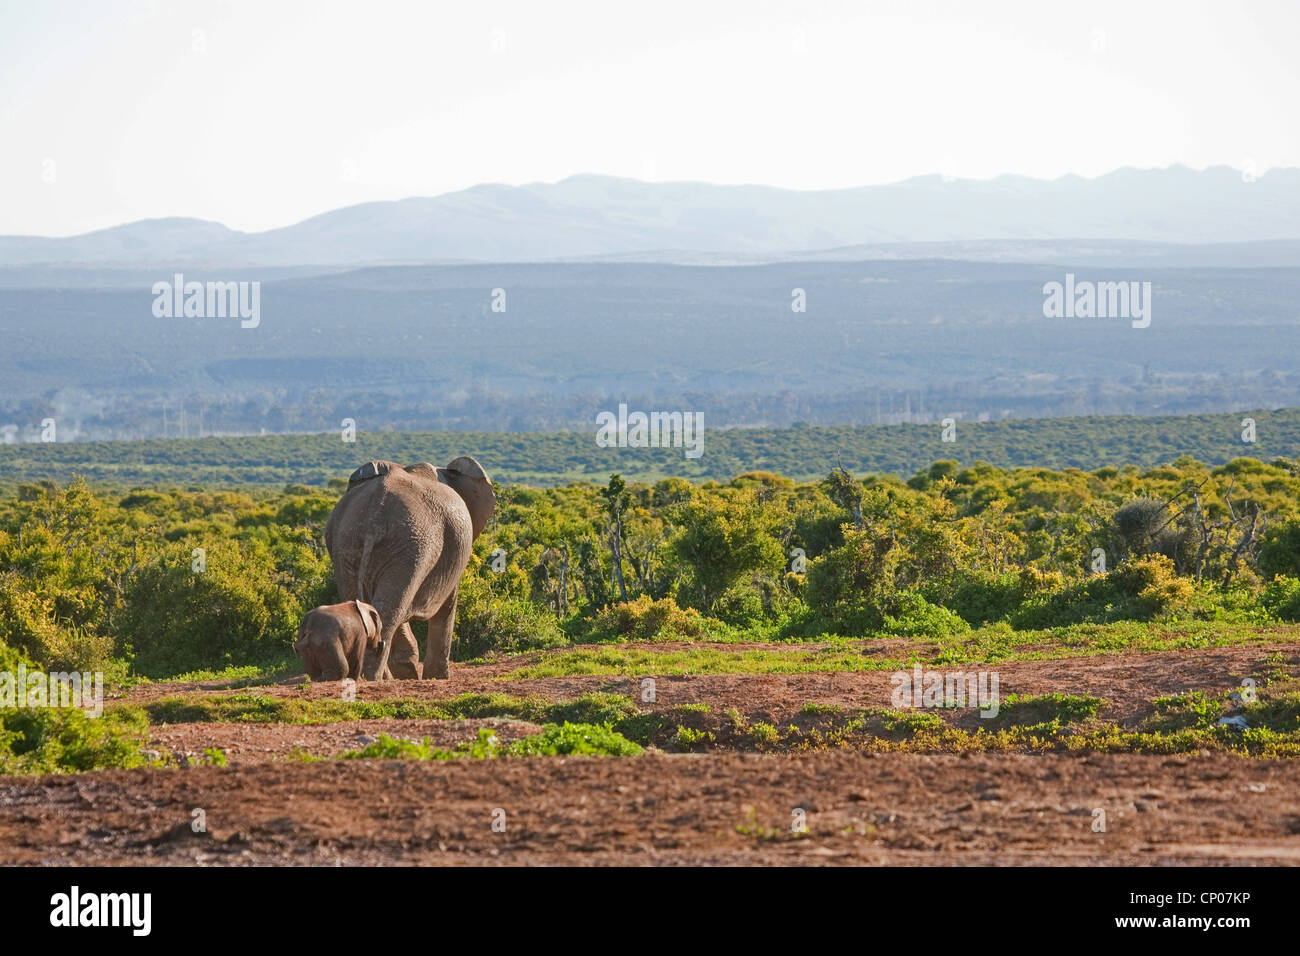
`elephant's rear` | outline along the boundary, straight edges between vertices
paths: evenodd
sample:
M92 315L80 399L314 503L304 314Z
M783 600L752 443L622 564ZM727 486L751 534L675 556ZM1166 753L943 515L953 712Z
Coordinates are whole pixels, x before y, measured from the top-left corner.
M326 547L333 563L335 579L341 601L357 599L369 602L370 596L365 583L368 578L367 569L372 559L376 541L382 533L382 523L378 519L385 497L384 478L380 476L360 482L350 482L349 488L333 509L326 525L325 534Z

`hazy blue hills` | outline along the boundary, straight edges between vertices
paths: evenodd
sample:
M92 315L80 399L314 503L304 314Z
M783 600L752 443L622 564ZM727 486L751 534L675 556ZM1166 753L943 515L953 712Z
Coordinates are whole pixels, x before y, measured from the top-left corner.
M387 262L526 261L609 256L793 257L816 251L915 243L994 242L977 259L1001 243L1080 239L1183 244L1222 244L1300 240L1300 169L1275 169L1251 181L1226 166L1198 171L1178 166L1157 170L1121 169L1095 179L1067 176L1048 181L1009 175L982 182L925 175L894 184L821 191L796 191L760 186L683 182L655 183L593 175L574 176L554 184L484 185L439 196L366 203L328 212L286 227L255 234L235 232L215 223L186 219L147 220L70 238L0 237L0 266L119 264L157 267L183 264L284 266Z
M808 424L877 424L1100 414L1179 414L1300 405L1300 269L1132 269L920 260L855 262L799 262L706 268L652 263L590 263L375 267L321 275L283 274L262 284L260 325L243 329L237 319L155 317L148 272L130 271L131 281L71 287L0 287L0 424L18 440L37 440L41 420L56 418L61 440L327 430L352 417L362 429L521 431L588 428L597 413L627 402L633 409L702 411L709 427ZM1137 330L1124 318L1045 318L1043 284L1063 280L1068 268L1082 279L1152 283L1151 326ZM504 289L506 312L492 311L492 289ZM792 312L793 289L803 289L807 311ZM223 278L254 279L261 270L231 270ZM190 269L186 277L201 280L222 274Z

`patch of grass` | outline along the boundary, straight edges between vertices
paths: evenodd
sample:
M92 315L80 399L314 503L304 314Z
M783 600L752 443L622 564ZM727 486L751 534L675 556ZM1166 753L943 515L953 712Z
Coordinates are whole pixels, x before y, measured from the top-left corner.
M634 756L641 753L644 748L620 734L609 725L575 724L566 722L562 724L551 724L544 727L541 733L522 738L509 745L505 750L506 754L519 756L562 755Z
M227 766L228 762L226 755L220 748L214 747L204 748L200 757L190 757L188 762L192 765L201 765L222 767Z
M942 717L937 713L925 710L900 711L896 710L886 710L881 713L881 721L886 730L892 733L900 733L908 736L923 732L940 730L944 725Z
M1211 698L1201 690L1159 697L1151 701L1152 713L1143 721L1142 728L1149 732L1165 734L1195 728L1208 728L1216 721L1223 711L1221 700Z
M453 752L433 748L426 737L422 742L392 737L386 734L380 734L378 738L359 750L349 751L340 755L340 759L415 759L419 760L440 759L448 759ZM480 733L487 730L485 727Z
M887 671L910 669L915 663L936 667L1081 657L1138 651L1151 652L1300 640L1300 629L1293 627L1264 628L1238 623L1211 622L1171 625L1147 622L1123 621L1015 632L1007 624L991 625L959 635L934 639L918 638L915 649L901 657L878 657L868 653L865 639L823 636L824 646L806 649L798 648L729 650L715 646L657 652L648 649L611 646L581 647L555 652L497 679L506 680L589 675L621 675L744 674Z
M1060 727L1088 720L1096 716L1105 701L1090 695L1073 695L1057 693L1038 695L1021 695L1011 694L1001 700L997 716L989 719L994 726L1010 726L1035 727L1046 730L1050 727Z
M637 648L602 647L598 649L578 649L552 654L533 664L522 667L498 679L511 680L583 675L645 675L802 673L842 671L893 670L911 666L907 661L870 658L853 649L825 648L813 650L755 650L731 651L709 648L658 652Z
M552 702L540 697L517 697L502 693L490 694L469 693L441 701L397 699L375 701L295 698L252 692L226 694L183 694L151 701L142 706L153 724L208 722L319 724L351 720L392 718L448 720L499 717L545 722L603 722L615 720L637 713L636 704L628 697L605 693L584 694L569 701Z
M351 751L341 755L341 759L413 759L417 760L486 759L508 756L547 756L564 755L631 756L641 753L643 748L619 734L609 725L577 724L566 722L560 724L547 724L540 732L502 746L496 734L489 728L481 728L476 739L447 749L433 747L427 738L420 742L393 738L384 734L361 750Z
M1244 716L1252 729L1266 730L1282 734L1292 734L1300 732L1300 690L1281 693L1272 692L1259 698L1256 702L1245 705Z
M271 665L233 665L216 669L201 669L178 674L168 678L168 682L198 682L221 681L235 683L248 683L281 680L302 672L296 659L292 662L284 661Z

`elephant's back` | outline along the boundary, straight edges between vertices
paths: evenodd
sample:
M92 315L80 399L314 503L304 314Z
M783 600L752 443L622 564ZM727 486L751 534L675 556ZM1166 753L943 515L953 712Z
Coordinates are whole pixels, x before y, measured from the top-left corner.
M447 531L454 540L469 534L472 544L472 522L465 502L452 487L438 480L436 472L432 467L409 469L379 461L379 466L390 465L388 469L351 484L332 512L326 527L327 546L332 551L331 538L386 538L390 535L413 534L418 537L435 537L441 541Z

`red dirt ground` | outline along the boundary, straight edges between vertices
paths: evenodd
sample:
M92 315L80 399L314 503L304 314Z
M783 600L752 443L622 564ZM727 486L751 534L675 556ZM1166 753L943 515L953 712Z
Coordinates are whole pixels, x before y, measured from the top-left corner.
M831 752L767 755L727 752L623 758L559 757L445 761L293 761L295 750L323 756L357 748L381 732L450 747L489 725L506 741L536 730L524 721L442 721L385 719L318 725L178 724L153 728L153 749L184 755L219 746L231 766L107 772L0 781L0 864L611 864L1300 864L1300 760L1254 760L1220 754L1169 756L1050 753L973 755ZM1263 660L1277 651L1293 672L1300 663L1300 644L1287 632L1269 644L998 664L1001 694L1088 693L1107 700L1101 717L1131 725L1154 698L1191 689L1220 693L1276 666ZM733 706L748 718L782 723L810 701L852 708L889 707L892 685L886 672L778 675L692 675L656 678L658 709L707 702L715 715ZM470 692L566 699L597 689L638 697L639 677L572 677L503 682L519 659L489 665L454 665L451 681L361 683L359 699L443 699ZM145 684L126 696L134 704L174 694L230 694L232 684ZM293 682L250 688L254 693L311 698L337 697L339 686ZM191 831L193 809L206 812L207 833ZM803 809L809 833L792 832L795 809ZM492 831L492 813L505 810L506 832ZM1105 810L1106 832L1093 832L1095 809Z
M176 771L119 771L0 784L0 863L5 864L584 864L1300 864L1300 762L1254 761L1220 755L1188 758L1127 755L925 755L831 752L796 756L714 755L500 759L494 761L283 763ZM796 807L806 813L807 835L791 832ZM206 812L207 833L192 832L193 809ZM1106 810L1106 832L1093 832L1094 809ZM505 810L506 832L492 832L493 812Z

